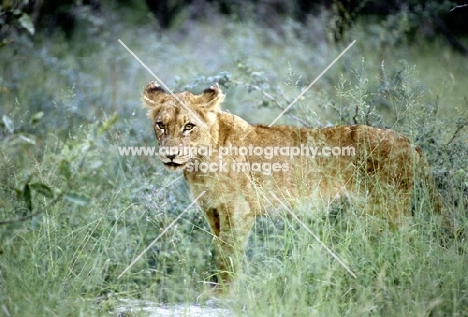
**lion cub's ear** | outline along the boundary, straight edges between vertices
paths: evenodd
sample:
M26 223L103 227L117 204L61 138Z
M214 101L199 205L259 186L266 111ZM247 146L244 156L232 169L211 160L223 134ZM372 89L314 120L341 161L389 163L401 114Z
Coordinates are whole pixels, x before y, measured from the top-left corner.
M143 93L143 100L146 105L147 106L152 108L158 105L161 98L166 95L166 93L163 88L162 88L154 81L151 82L145 86Z
M225 97L217 82L216 84L210 87L205 89L202 94L198 96L200 106L204 107L206 110L211 111L218 111L219 109L219 105L224 101Z

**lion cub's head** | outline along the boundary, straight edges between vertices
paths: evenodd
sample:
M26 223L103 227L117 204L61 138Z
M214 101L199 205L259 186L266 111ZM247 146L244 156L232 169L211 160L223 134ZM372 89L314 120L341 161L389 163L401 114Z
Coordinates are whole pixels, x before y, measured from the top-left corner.
M217 84L206 89L199 95L195 95L187 91L174 94L170 94L164 91L157 83L153 81L146 86L143 93L143 99L145 103L150 109L148 115L153 121L154 125L154 129L160 148L159 154L164 166L170 170L181 170L185 168L187 164L195 158L194 152L189 149L203 145L214 144L218 140L213 140L214 133L217 128L217 114L220 110L218 105L226 98Z

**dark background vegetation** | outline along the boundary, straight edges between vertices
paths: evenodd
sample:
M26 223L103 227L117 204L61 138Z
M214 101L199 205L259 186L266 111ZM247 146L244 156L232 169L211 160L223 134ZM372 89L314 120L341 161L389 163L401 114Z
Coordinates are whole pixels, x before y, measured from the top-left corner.
M444 35L456 49L465 54L467 49L454 37L466 35L468 31L467 8L464 1L381 1L374 0L362 1L345 0L341 1L277 1L273 0L257 1L211 1L207 0L165 1L154 1L146 0L145 5L140 1L115 1L115 5L132 10L147 10L153 13L156 19L156 23L163 29L177 27L178 21L181 15L192 20L207 20L214 14L221 15L241 21L256 20L260 26L273 27L277 26L286 18L291 18L305 25L309 16L325 11L333 15L333 32L336 40L342 40L347 31L360 16L372 15L380 18L391 15L405 13L411 15L414 22L409 31L413 33L423 24L427 29L427 35L432 36L439 34ZM11 35L12 29L31 24L35 28L44 29L50 33L56 28L62 29L67 36L71 36L76 26L76 21L86 13L98 15L104 15L103 6L111 1L92 0L76 1L71 0L55 1L18 1L8 0L2 2L2 36Z
M118 155L117 146L156 146L152 130L141 104L141 90L153 77L116 41L121 38L171 89L200 91L218 81L228 97L223 107L253 123L269 123L353 40L357 41L348 53L316 83L280 122L284 124L313 127L341 124L365 124L392 128L404 133L423 148L444 201L462 233L467 224L468 188L468 95L468 8L465 1L242 1L183 1L103 0L23 1L3 0L0 7L0 316L50 316L101 315L114 312L121 299L146 299L163 303L191 303L215 281L212 239L201 212L195 207L161 238L120 280L117 276L190 202L190 194L180 175L166 172L156 157L127 157ZM309 224L327 245L342 255L359 277L354 280L289 219L260 219L251 237L245 281L228 306L234 313L255 316L412 315L467 316L468 290L466 243L463 233L458 237L441 235L442 229L425 216L428 210L425 196L416 190L413 209L416 221L410 231L373 233L358 215L343 227L317 219Z

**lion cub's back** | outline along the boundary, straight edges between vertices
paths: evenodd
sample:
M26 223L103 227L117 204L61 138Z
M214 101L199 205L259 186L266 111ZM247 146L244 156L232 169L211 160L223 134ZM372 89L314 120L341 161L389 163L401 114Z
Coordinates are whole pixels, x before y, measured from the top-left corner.
M277 155L269 160L288 165L287 174L283 171L273 176L275 184L281 184L285 187L294 188L300 183L310 189L316 188L323 195L327 196L337 192L343 187L351 191L360 190L355 187L364 185L368 187L379 186L383 184L389 185L397 190L409 190L413 183L415 167L419 164L421 153L420 148L413 145L407 137L393 130L360 125L358 126L340 126L317 129L310 129L282 126L273 127L255 126L255 138L248 138L257 146L264 147L296 147L296 152L291 156ZM251 161L258 161L267 162L267 159L252 157ZM266 178L262 175L257 174L258 178Z

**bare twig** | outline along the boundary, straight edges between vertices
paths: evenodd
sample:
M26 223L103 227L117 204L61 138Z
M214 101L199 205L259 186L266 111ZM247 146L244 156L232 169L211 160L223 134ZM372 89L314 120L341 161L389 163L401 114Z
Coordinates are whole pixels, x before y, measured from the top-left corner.
M356 104L355 109L355 115L353 117L353 122L356 126L359 123L357 119L358 113L359 115L359 106L360 105Z
M277 107L283 110L287 108L286 107L280 104L280 102L270 94L261 88L261 87L247 83L242 82L234 80L231 79L230 82L241 86L245 86L261 92L263 96L272 101L276 104ZM306 128L311 128L311 125L305 120L297 116L292 114L287 114L290 116L295 120L296 120L303 124ZM319 121L318 123L319 123L321 127L322 125Z
M112 87L112 106L111 104L112 113L114 113L117 111L118 85L118 80L117 75L115 69L115 64L114 60L111 60L110 63L110 68Z
M467 126L468 122L461 122L457 127L450 140L446 145L450 145L455 139L459 134L461 130Z
M372 112L375 108L375 103L371 103L367 109L365 116L365 124L369 126L371 125L370 121L370 117L372 114Z
M458 5L451 9L450 12L454 11L454 10L468 6L468 4L464 4L462 5Z

